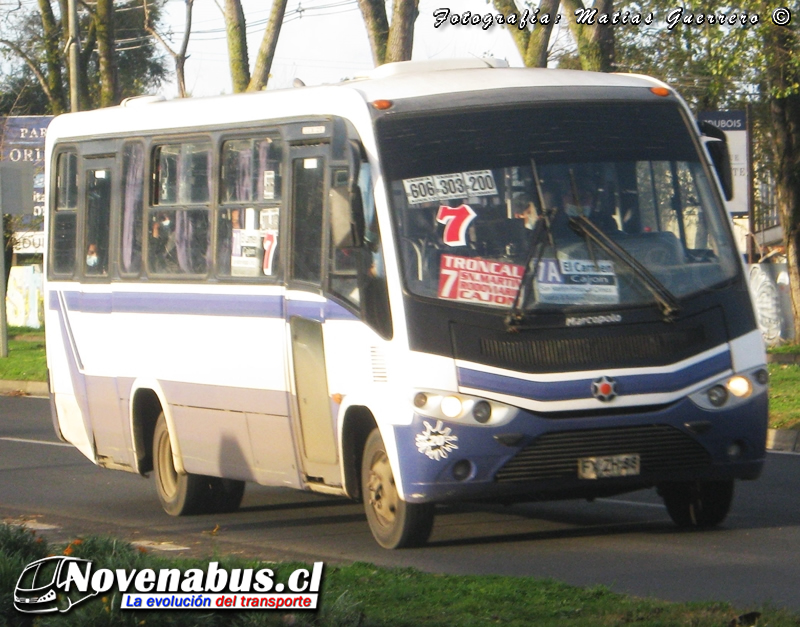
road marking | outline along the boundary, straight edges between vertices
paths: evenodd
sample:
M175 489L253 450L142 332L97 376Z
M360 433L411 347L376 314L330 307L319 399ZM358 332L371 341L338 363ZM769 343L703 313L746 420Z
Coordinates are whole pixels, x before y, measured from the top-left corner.
M664 504L642 502L638 502L626 500L613 499L607 498L601 498L596 501L607 503L635 506L654 508L664 509Z
M7 519L3 521L9 524L24 527L31 530L38 531L49 531L62 529L59 526L38 522L34 520Z
M170 542L160 542L145 540L141 540L130 543L134 546L149 549L153 549L165 551L176 551L189 550L189 547L177 545Z
M5 437L0 437L0 440L5 441L17 442L24 443L41 444L54 446L69 447L73 447L73 444L58 442L37 440L21 438Z

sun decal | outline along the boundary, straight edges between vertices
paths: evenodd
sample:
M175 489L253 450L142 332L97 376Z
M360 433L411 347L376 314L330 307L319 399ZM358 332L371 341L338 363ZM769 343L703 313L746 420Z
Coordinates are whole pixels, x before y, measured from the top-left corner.
M452 434L452 429L449 427L445 427L442 421L439 419L433 427L428 421L424 421L425 429L422 433L416 435L415 442L419 452L425 454L431 459L437 461L447 458L450 451L458 449L457 443L458 437Z

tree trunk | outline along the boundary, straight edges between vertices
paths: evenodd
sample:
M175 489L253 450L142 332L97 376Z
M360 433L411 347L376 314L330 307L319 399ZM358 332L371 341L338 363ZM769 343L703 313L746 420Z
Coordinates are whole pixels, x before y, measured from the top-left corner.
M376 67L382 65L386 60L386 52L389 33L389 25L384 0L357 0L364 19L374 63Z
M97 0L95 20L97 36L97 44L99 60L100 90L100 107L107 107L118 104L119 94L117 79L115 44L114 11L113 0Z
M258 53L253 73L247 91L259 91L266 87L268 80L288 0L273 0L272 10L270 16L269 22L265 31Z
M91 109L91 99L89 91L90 86L88 76L89 63L97 45L97 41L96 20L91 20L88 31L82 41L79 60L79 70L81 78L80 83L80 92L79 96L80 104L80 110L85 111Z
M546 24L536 24L532 30L525 28L519 28L518 24L508 24L507 26L526 67L547 68L549 42L553 27L559 10L560 0L541 0L537 16L550 15L550 22ZM514 13L519 16L524 14L524 8L521 12L514 0L494 0L494 7L505 16Z
M62 68L63 58L61 54L61 28L56 20L49 0L38 0L43 30L45 53L45 64L47 69L46 78L47 87L45 91L49 100L53 114L57 115L67 111L66 95L63 88Z
M386 62L394 62L410 60L412 56L414 29L415 22L418 15L418 8L419 0L394 0L393 13L386 48Z
M770 23L764 25L765 52L767 60L767 77L772 94L770 106L772 133L774 140L776 195L783 228L787 258L794 319L794 342L800 342L800 88L800 65L797 61L797 56L800 52L800 35L789 26L780 26Z
M229 64L233 89L235 93L245 92L250 82L249 60L247 48L246 33L246 23L240 0L225 0L224 7L224 17L226 25L229 59Z
M582 69L590 71L612 72L615 68L615 51L614 26L610 24L601 24L594 20L595 24L578 23L578 15L581 10L597 10L597 16L604 14L610 15L613 11L613 0L597 0L592 7L585 7L582 0L563 0L571 32L576 42Z

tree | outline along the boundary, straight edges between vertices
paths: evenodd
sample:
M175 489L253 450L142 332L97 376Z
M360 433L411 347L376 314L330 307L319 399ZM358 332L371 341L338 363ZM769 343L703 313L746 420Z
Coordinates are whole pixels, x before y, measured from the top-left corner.
M155 44L143 27L141 0L129 0L115 4L110 0L99 0L92 4L81 4L79 16L82 49L79 61L81 80L81 109L89 109L118 103L123 98L140 94L158 87L166 75L164 60L157 52ZM67 98L69 81L65 48L67 40L67 0L37 0L36 10L25 10L20 3L18 10L7 12L0 19L0 45L10 62L11 68L10 76L35 77L37 89L48 101L44 110L29 110L33 114L58 114L68 110ZM164 0L157 0L150 9L154 20L158 21ZM9 83L6 79L3 84L31 90L30 80ZM39 98L27 98L33 103Z
M759 16L758 24L723 26L718 24L684 25L678 21L669 29L665 23L655 22L643 31L621 30L617 48L618 64L625 70L654 75L675 86L696 112L724 108L741 108L749 104L754 130L754 158L758 175L767 174L775 183L776 200L783 230L793 308L796 341L800 341L800 202L800 36L796 22L780 23L782 17L800 14L800 4L797 0L787 3L774 0L750 0L741 6L737 13ZM666 17L672 11L679 10L668 0L645 0L638 5L643 11ZM730 6L719 0L712 0L703 5L703 14L730 15ZM760 187L755 185L757 206Z
M273 0L271 14L261 42L252 74L251 75L246 37L246 21L240 0L225 0L223 10L226 26L231 77L234 92L259 91L266 87L288 0Z
M546 23L538 22L531 30L508 24L509 30L526 67L533 67L546 68L548 61L548 51L551 34L557 16L559 12L560 0L540 0L538 16L548 16ZM521 12L514 0L494 0L494 7L505 16L512 14L520 14Z
M576 42L582 69L592 71L611 72L615 70L615 27L610 23L602 23L599 18L589 20L585 23L577 18L585 11L589 11L591 16L595 11L597 16L610 16L614 11L613 0L595 0L592 6L584 6L582 0L564 0L564 6L569 22L571 32Z
M394 0L393 4L391 24L387 17L385 0L357 0L366 26L374 63L377 66L391 62L406 61L411 59L413 46L414 25L418 14L419 0Z
M760 28L763 44L765 89L768 95L772 136L774 147L776 193L781 222L783 227L794 319L794 332L795 342L800 342L800 34L797 27L789 22L781 24L782 20L767 19ZM760 3L761 15L772 16L800 15L800 2L778 3L764 0ZM786 13L777 13L781 9Z
M0 116L7 116L32 115L43 113L48 110L48 100L41 88L39 82L28 67L23 65L17 68L16 72L8 74L0 80Z
M686 25L673 22L671 29L664 20L671 15L672 19L690 13L689 9L678 13L675 4L669 0L645 0L624 9L658 17L649 25L643 24L636 28L620 28L617 33L616 58L618 71L631 71L655 76L676 87L695 111L715 110L727 106L738 105L753 97L758 65L757 52L760 47L756 31L751 28L728 28L715 24ZM703 14L729 14L730 8L723 0L707 0L703 5Z
M119 92L117 78L117 69L115 47L115 31L114 27L115 19L113 4L113 0L96 0L95 28L97 40L99 87L99 103L101 108L111 106L119 102Z
M581 69L585 70L610 72L615 70L615 30L613 25L600 20L599 15L611 15L613 11L613 0L595 0L591 6L584 5L582 0L563 0L564 12L567 17L571 34L577 46L577 54ZM527 10L530 15L537 15L537 21L528 28L519 28L519 22L506 24L527 67L547 67L550 38L560 9L560 0L540 0L538 7L534 8L532 3L526 2L522 7L514 0L494 0L494 7L506 17L512 14L521 15ZM547 22L542 21L543 16L547 16ZM595 16L588 19L580 19L588 16Z
M191 32L193 8L193 0L185 0L185 23L181 46L176 52L167 41L160 33L157 28L154 20L147 0L142 0L144 13L144 26L145 30L158 40L172 58L175 64L176 78L180 97L183 98L187 97L185 74L185 65L187 57L187 51Z

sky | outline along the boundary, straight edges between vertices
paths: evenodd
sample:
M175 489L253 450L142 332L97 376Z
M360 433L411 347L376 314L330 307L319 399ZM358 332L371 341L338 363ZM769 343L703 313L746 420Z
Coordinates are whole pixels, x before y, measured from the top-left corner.
M333 83L362 74L374 68L365 26L356 0L289 0L272 68L268 89L290 87L296 77L310 85ZM415 28L413 59L437 59L494 56L508 61L511 66L522 66L521 58L508 31L503 27L495 25L485 31L479 26L455 26L447 24L435 29L433 11L442 8L450 8L460 14L468 10L482 15L495 10L484 0L421 0ZM227 47L222 13L215 0L195 0L192 31L186 68L187 90L194 96L218 95L232 91L228 65ZM242 0L248 27L248 40L251 68L268 20L272 2L268 0ZM173 30L176 49L183 31L185 6L183 0L168 0L166 21ZM161 92L168 97L177 97L177 87L173 82L163 86Z

